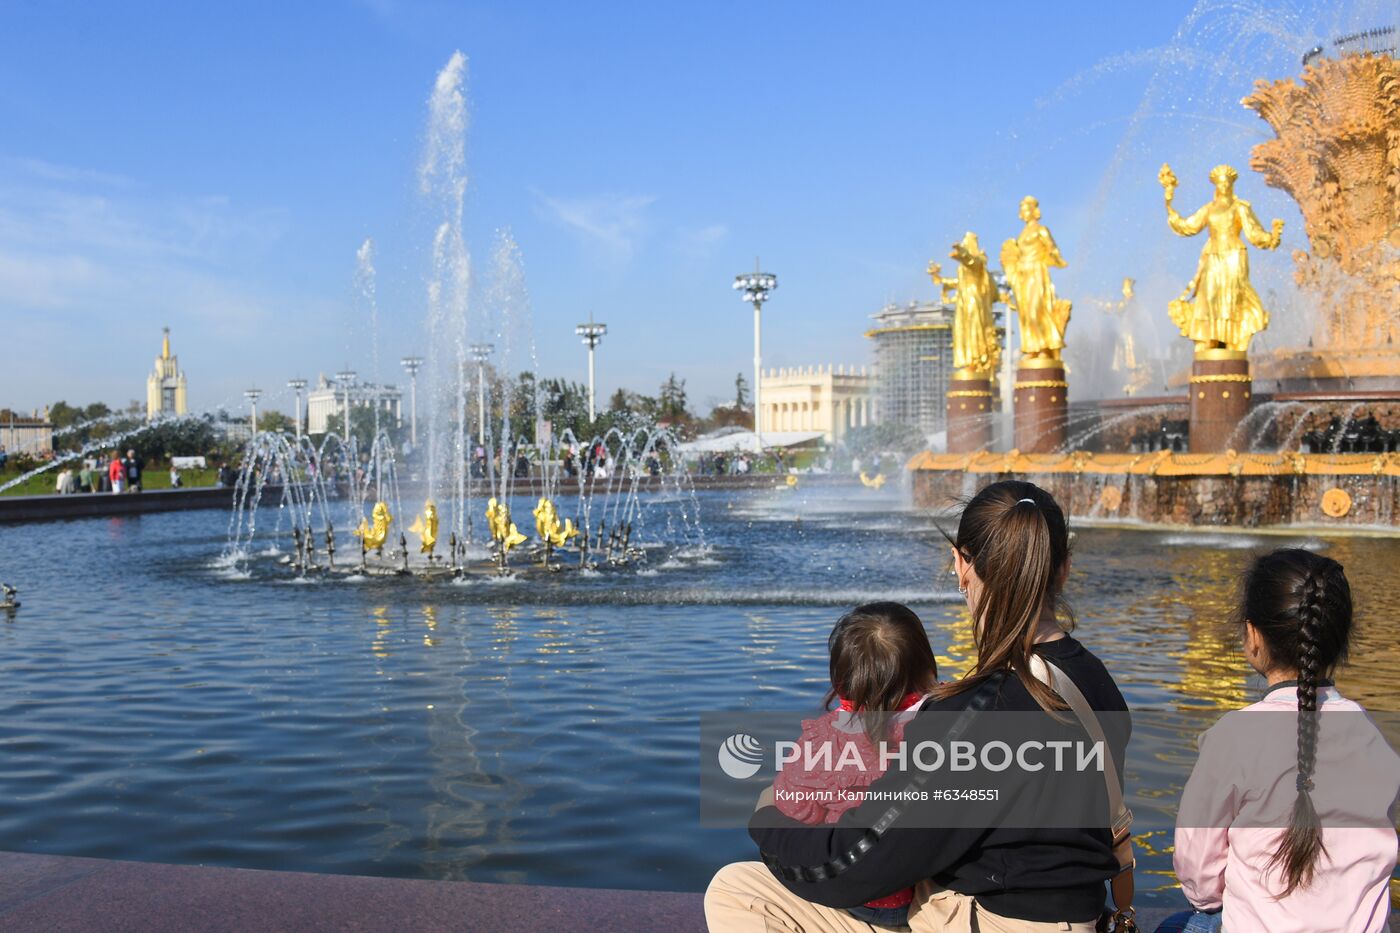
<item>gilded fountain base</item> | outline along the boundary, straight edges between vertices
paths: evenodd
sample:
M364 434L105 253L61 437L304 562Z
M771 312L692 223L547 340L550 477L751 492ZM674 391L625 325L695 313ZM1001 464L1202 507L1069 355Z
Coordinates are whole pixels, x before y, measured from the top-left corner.
M992 482L1012 478L1030 480L1052 492L1070 515L1079 520L1193 527L1318 525L1400 534L1400 454L1207 453L1093 453L1029 454L1014 450L1005 453L941 454L923 452L908 462L916 506L941 510Z

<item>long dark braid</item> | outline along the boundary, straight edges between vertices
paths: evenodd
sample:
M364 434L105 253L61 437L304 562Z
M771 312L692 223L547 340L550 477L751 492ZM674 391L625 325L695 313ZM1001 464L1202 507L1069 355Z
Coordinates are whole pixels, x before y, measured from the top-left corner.
M1317 861L1325 853L1320 824L1312 798L1319 728L1317 694L1320 681L1345 657L1352 625L1352 606L1349 586L1340 563L1302 549L1281 549L1258 559L1246 576L1242 615L1262 636L1275 666L1296 665L1298 706L1296 796L1290 823L1269 866L1281 869L1285 885L1282 897L1311 882Z

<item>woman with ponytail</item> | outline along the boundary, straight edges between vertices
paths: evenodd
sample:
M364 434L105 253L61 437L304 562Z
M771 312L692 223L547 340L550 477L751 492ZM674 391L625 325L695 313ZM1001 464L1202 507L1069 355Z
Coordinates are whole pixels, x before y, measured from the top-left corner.
M1070 806L1050 770L1022 773L1003 771L1005 785L998 800L948 805L888 802L909 800L910 771L892 769L869 787L873 795L831 824L811 827L786 816L774 805L771 787L761 798L749 828L764 860L725 865L712 880L704 900L709 929L718 933L820 933L879 930L845 910L910 887L916 889L907 922L914 933L976 930L985 933L1092 932L1106 904L1106 882L1120 872L1108 821L1103 771L1088 778L1098 794L1078 811L1092 813L1083 824L1045 818ZM905 746L947 742L972 709L1056 714L1029 717L1036 722L1074 722L1070 702L1046 684L1048 677L1087 708L1105 711L1102 734L1113 765L1121 775L1129 729L1124 698L1101 662L1069 634L1073 626L1059 598L1070 568L1069 537L1064 514L1050 494L1027 482L999 482L986 487L966 505L952 543L953 569L974 621L977 658L970 672L958 681L933 686L931 697L904 729ZM943 815L957 808L976 816L959 822L931 814L941 805ZM951 777L945 769L929 780L927 790L942 786Z
M1269 684L1261 701L1226 717L1200 737L1200 756L1183 793L1176 829L1174 866L1184 892L1196 910L1168 918L1158 932L1263 931L1270 933L1380 933L1389 929L1389 885L1398 850L1391 811L1400 788L1400 760L1359 705L1341 696L1330 678L1334 669L1345 660L1352 631L1352 599L1344 568L1336 561L1303 549L1280 549L1256 559L1245 575L1237 620L1241 625L1245 659Z

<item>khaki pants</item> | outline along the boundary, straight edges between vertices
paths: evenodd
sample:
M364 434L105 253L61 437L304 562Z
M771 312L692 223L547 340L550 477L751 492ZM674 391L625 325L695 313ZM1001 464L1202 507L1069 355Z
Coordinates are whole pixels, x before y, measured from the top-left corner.
M844 911L813 904L789 892L761 862L740 862L725 866L713 878L705 894L704 904L709 933L878 933L882 929L860 921ZM920 933L1093 933L1094 923L1036 922L996 916L977 906L973 898L923 882L917 886L910 916L910 931Z

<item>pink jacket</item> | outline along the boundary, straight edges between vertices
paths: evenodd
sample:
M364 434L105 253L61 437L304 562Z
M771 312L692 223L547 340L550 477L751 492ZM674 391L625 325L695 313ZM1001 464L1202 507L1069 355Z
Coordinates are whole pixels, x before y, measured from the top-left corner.
M1382 933L1389 930L1389 882L1397 857L1397 838L1391 814L1400 786L1400 759L1360 706L1328 687L1318 689L1319 732L1312 798L1322 824L1325 852L1317 862L1313 882L1280 899L1283 885L1269 863L1280 843L1296 797L1296 686L1289 684L1276 686L1258 703L1227 715L1199 738L1199 758L1184 790L1175 835L1174 868L1187 898L1197 909L1222 909L1226 931L1282 933Z

